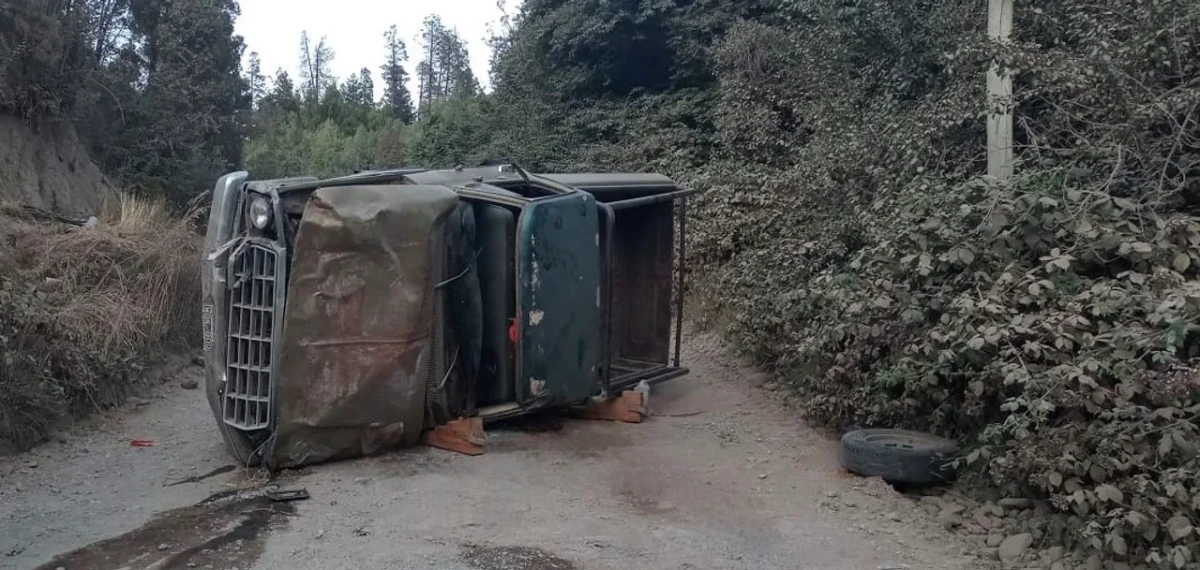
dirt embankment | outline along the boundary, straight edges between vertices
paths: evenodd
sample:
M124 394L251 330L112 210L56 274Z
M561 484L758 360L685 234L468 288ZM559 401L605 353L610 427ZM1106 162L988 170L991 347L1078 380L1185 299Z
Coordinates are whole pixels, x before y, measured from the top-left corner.
M48 122L35 128L14 117L0 113L0 201L14 202L74 216L97 215L106 197L112 195L113 187L92 161L68 122Z

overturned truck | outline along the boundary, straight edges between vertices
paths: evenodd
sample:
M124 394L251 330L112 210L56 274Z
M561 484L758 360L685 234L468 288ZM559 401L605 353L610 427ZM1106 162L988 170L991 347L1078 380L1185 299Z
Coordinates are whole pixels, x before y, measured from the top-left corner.
M241 464L283 468L365 455L424 442L469 452L481 446L482 424L549 408L618 411L633 387L681 377L679 332L683 308L683 239L688 191L654 174L531 174L509 163L474 168L372 171L326 180L308 178L250 181L246 172L227 174L216 183L205 243L202 314L207 398L229 449Z

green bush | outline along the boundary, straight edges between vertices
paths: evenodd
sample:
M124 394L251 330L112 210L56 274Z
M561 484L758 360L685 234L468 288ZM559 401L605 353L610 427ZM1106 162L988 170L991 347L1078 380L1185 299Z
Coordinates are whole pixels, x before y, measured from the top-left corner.
M753 22L735 28L717 53L721 99L717 112L725 161L689 178L706 189L697 206L691 250L703 303L718 310L725 332L753 357L775 367L813 419L838 427L881 426L927 429L970 443L965 461L1010 490L1040 495L1086 522L1070 539L1116 558L1180 568L1200 558L1195 526L1200 522L1199 337L1200 297L1200 209L1200 7L1187 3L1058 1L1018 7L1015 46L995 50L981 41L982 11L952 2L902 4L866 1L800 9L805 25L787 28ZM984 70L994 59L1015 75L1018 176L1009 186L984 180Z

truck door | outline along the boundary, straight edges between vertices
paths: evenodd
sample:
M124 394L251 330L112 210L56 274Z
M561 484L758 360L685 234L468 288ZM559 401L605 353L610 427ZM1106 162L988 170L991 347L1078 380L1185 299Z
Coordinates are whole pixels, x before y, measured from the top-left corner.
M517 391L520 402L526 405L555 405L581 402L593 394L597 386L601 321L600 314L600 261L599 232L595 199L588 193L575 193L536 199L524 207L517 224L517 354Z

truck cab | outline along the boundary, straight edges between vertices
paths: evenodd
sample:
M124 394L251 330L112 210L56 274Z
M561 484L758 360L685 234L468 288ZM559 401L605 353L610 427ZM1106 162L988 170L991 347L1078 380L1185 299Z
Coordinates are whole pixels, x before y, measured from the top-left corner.
M252 182L244 171L227 174L216 183L205 244L202 311L208 400L232 454L243 464L289 467L369 454L417 443L424 432L465 417L490 422L548 408L563 408L611 398L644 381L651 384L687 374L679 360L678 331L682 315L682 239L687 191L661 176L649 174L529 174L512 164L441 170L405 169L365 172L335 179L295 178Z

